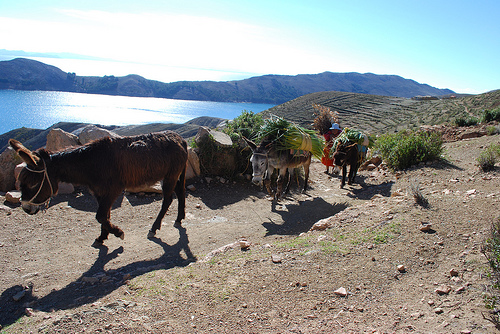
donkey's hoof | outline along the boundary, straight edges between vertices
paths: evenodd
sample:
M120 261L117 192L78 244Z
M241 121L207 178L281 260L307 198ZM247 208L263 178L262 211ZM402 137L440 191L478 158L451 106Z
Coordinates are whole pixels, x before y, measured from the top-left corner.
M155 236L156 232L150 230L147 235L147 237L148 239L156 237Z
M119 231L121 232L117 235L116 236L123 240L124 240L124 232L123 231Z
M181 221L176 221L178 220L175 221L173 226L176 228L180 228L181 226Z

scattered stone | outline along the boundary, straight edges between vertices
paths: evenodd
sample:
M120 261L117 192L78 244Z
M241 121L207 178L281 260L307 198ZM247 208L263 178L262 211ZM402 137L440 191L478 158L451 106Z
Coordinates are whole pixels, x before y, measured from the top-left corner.
M249 248L251 244L249 244L251 243L245 240L240 240L239 243L241 250L245 250Z
M26 294L26 290L23 290L17 293L13 296L13 300L17 302L18 301L22 299Z
M427 302L429 306L432 306L436 303L434 301L430 300Z
M466 193L466 195L470 195L468 196L475 194L476 194L476 189L470 189L472 190L468 190Z
M93 284L97 283L100 280L96 277L89 277L85 276L81 278L82 282Z
M465 291L465 286L460 286L462 287L458 287L455 291L457 293L461 293Z
M400 273L402 273L406 272L406 269L404 265L399 265L398 264L397 269Z
M421 222L420 228L419 226L420 231L425 232L427 232L431 230L432 226L432 224L425 222Z
M321 231L326 229L330 227L330 219L328 218L324 218L326 219L322 219L315 223L310 229L310 231L317 231L315 230Z
M196 191L196 187L193 185L189 185L186 187L189 191L193 191L192 192ZM197 205L199 205L198 203Z
M27 307L26 309L25 307L25 314L29 317L33 316L34 314L34 310L31 308Z
M275 263L281 263L282 261L282 257L278 255L272 254L274 255L271 255L272 262Z
M450 276L453 277L457 277L459 274L459 272L455 269L454 268L450 270Z
M10 203L15 204L20 203L21 196L21 192L19 191L8 191L5 195L5 200Z
M435 308L434 311L436 314L440 314L444 312L443 308L437 307L439 308Z
M333 292L335 293L335 294L341 297L345 297L347 296L347 292L345 288L341 287Z
M317 240L319 242L323 241L324 240L328 238L324 235L320 235Z
M452 288L448 286L444 285L443 285L439 287L434 291L438 294L441 295L449 294L451 292Z

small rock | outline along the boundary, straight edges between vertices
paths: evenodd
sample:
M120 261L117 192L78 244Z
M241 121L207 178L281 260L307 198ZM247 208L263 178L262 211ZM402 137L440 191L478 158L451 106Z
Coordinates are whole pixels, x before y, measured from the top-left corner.
M476 189L470 189L472 190L468 190L466 193L466 195L472 195L476 193Z
M329 217L324 219L320 220L313 225L310 229L310 231L321 230L319 231L324 230L330 227Z
M195 186L191 184L192 185L189 185L186 187L188 190L193 192L196 191L196 187Z
M463 286L459 287L454 291L457 293L461 293L465 291L465 287Z
M429 231L432 227L432 224L424 222L422 222L419 228L421 230L419 231L425 232Z
M240 240L239 243L241 249L244 250L248 249L250 247L251 243L245 240Z
M19 292L14 295L13 298L14 301L18 301L24 297L26 293L26 292L27 291L23 290Z
M450 272L450 276L452 277L456 277L460 274L459 273L456 269L451 269Z
M398 271L402 273L406 272L406 269L404 265L398 265L397 268Z
M451 291L452 290L451 287L444 285L443 285L439 287L435 290L436 293L440 295L449 294Z
M342 297L346 297L347 296L347 292L345 288L342 287L334 291L335 294Z
M444 312L443 308L437 307L439 308L435 308L434 311L436 314L440 314Z
M274 255L271 255L272 262L275 263L281 263L282 261L282 257L278 255L272 254Z
M429 306L432 306L436 303L434 301L430 300L427 302Z
M89 277L85 276L81 278L82 282L93 284L97 283L100 280L96 277Z
M21 196L21 192L19 191L10 191L5 194L5 200L10 203L15 204L20 203Z
M34 310L31 308L26 308L25 310L25 314L29 317L33 316L34 314Z

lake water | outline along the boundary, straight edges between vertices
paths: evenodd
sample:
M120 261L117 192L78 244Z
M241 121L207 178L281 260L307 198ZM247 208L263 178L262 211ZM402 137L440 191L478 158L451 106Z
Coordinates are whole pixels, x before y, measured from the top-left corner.
M243 110L251 111L257 113L275 106L268 104L212 102L179 100L155 98L131 97L61 92L32 91L0 90L0 135L14 129L24 127L30 128L45 129L58 122L78 122L105 125L123 125L157 123L183 123L197 117L207 116L232 119L240 115Z

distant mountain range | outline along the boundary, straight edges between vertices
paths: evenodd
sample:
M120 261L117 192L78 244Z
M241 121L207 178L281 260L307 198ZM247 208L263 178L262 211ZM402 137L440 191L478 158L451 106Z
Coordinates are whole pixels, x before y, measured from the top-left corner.
M60 91L115 95L209 101L228 102L248 102L257 103L280 104L310 93L329 91L347 92L399 97L430 96L438 96L454 94L453 90L445 89L440 89L395 75L379 75L368 73L339 73L325 72L318 74L306 74L293 76L281 75L265 75L242 80L221 82L209 81L182 81L170 83L165 83L153 80L149 80L137 75L130 75L122 77L108 76L101 77L79 76L74 73L67 73L54 66L48 65L41 62L24 58L17 58L9 61L0 61L0 89L33 90Z

